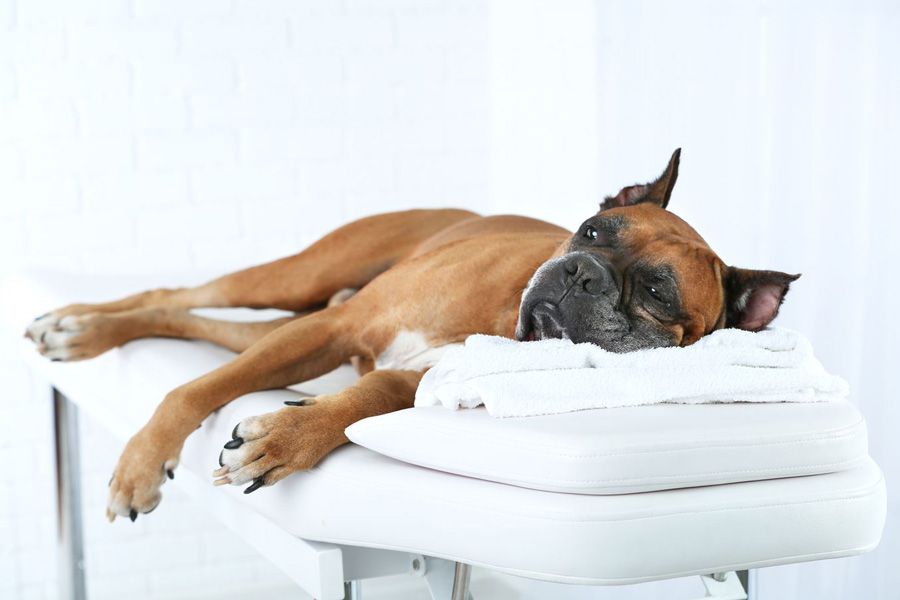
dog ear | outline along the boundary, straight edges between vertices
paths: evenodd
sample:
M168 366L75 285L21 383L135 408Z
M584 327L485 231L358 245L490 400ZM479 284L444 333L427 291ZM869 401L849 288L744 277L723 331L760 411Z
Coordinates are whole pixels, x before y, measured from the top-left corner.
M623 188L616 196L607 197L600 205L601 211L617 207L629 206L645 202L652 203L662 208L666 208L678 175L681 149L679 148L674 151L666 168L662 175L651 183L634 185Z
M774 271L743 269L729 266L725 276L726 319L725 327L742 329L750 331L758 331L764 328L776 317L791 283L801 276Z

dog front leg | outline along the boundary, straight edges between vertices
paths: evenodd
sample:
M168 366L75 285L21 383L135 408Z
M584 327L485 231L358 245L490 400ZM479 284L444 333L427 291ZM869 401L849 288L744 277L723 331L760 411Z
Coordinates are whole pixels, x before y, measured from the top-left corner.
M118 515L135 518L154 509L161 499L160 488L167 476L172 479L184 441L211 412L238 397L257 390L281 388L319 376L332 370L360 351L354 344L354 336L348 332L344 305L326 309L285 324L261 339L228 364L170 392L159 406L147 424L129 440L117 464L110 485L107 515L112 520Z
M219 458L220 468L213 473L216 485L242 485L250 483L244 493L250 493L263 486L271 486L293 472L308 470L334 449L349 441L344 432L349 425L364 418L411 407L422 372L398 370L377 370L366 374L354 385L336 394L301 400L275 412L245 419L234 428L232 439L227 442Z

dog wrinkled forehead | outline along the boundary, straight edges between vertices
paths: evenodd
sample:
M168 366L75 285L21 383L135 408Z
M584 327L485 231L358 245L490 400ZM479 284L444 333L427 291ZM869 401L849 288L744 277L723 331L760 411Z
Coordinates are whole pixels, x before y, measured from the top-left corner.
M693 227L673 213L651 204L639 204L634 206L620 207L602 210L585 222L572 238L572 244L582 240L590 241L592 246L602 249L606 248L614 250L630 250L634 252L648 252L652 248L657 251L659 243L664 242L695 252L702 249L713 252L706 242Z
M670 279L676 287L685 318L698 323L705 330L721 320L724 299L722 281L724 264L699 233L685 221L670 211L651 203L641 203L634 205L604 209L587 220L571 239L568 251L587 251L601 256L619 275L622 281L629 279L628 274L638 271L646 278Z
M632 260L639 259L666 263L679 274L686 274L691 271L701 270L711 273L722 261L701 235L690 225L671 211L647 204L601 211L596 216L604 232L608 231L615 244L614 248L626 253Z

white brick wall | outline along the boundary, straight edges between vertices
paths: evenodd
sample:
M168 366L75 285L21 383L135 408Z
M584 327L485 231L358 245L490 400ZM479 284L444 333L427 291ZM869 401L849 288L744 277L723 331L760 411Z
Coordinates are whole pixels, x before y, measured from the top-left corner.
M483 206L487 196L487 13L480 3L340 2L296 3L207 2L203 3L24 1L7 5L0 43L0 169L4 179L2 238L24 242L6 266L62 264L88 271L113 270L133 259L138 264L159 249L162 255L143 267L157 269L194 264L194 254L209 256L209 241L253 246L271 211L289 210L289 219L278 220L277 233L296 238L291 250L347 217L382 209L449 202ZM95 262L103 248L117 248L116 256L102 265ZM176 239L188 229L180 252L156 238ZM65 228L90 230L74 246ZM245 256L244 264L272 256L269 248ZM327 213L310 219L310 208L324 205ZM274 173L275 180L254 185L265 173ZM214 220L207 209L214 204L223 213Z
M336 225L363 214L416 205L458 204L482 209L487 196L487 10L480 2L168 0L0 0L0 277L20 268L52 267L86 274L192 268L229 270L294 252ZM91 598L146 598L299 597L286 578L172 489L152 518L109 526L102 517L107 478L122 444L86 420L83 453L88 582ZM27 423L0 438L2 456L28 448L25 458L0 471L0 599L55 598L49 407L29 398L29 376L17 366L15 331L0 336L0 378L4 383L0 423Z

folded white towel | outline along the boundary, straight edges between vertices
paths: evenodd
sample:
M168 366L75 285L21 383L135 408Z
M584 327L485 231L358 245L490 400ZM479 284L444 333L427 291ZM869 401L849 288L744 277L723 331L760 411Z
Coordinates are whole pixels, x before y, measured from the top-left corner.
M621 354L606 351L592 344L575 344L567 340L550 340L519 342L500 337L477 335L469 337L463 345L449 349L421 380L416 395L415 406L443 405L449 408L470 408L484 404L490 415L500 417L552 414L585 409L619 407L661 403L782 402L836 401L846 399L848 386L842 378L829 374L815 357L809 341L799 333L784 329L770 329L755 333L732 329L724 329L710 334L689 347L657 348Z

